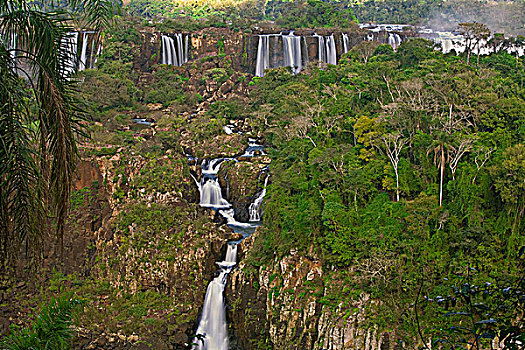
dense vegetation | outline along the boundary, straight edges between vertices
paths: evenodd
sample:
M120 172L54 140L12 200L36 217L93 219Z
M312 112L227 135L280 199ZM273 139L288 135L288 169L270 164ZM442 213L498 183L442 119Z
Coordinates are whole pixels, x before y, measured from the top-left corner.
M292 249L318 254L330 265L342 270L352 267L358 275L344 281L352 291L360 290L370 293L384 303L376 317L399 324L399 332L412 340L416 334L416 326L409 305L418 299L418 291L429 298L450 294L453 279L456 286L490 284L497 290L482 302L488 308L474 323L486 318L496 319L494 330L523 311L523 304L509 315L501 315L498 302L492 301L505 288L523 288L523 264L525 195L524 94L523 78L525 73L523 63L506 53L483 57L478 66L467 66L460 57L443 55L433 50L430 44L420 39L404 43L396 53L380 46L365 65L356 48L337 65L320 69L314 65L304 73L293 75L286 69L273 70L260 80L252 94L255 125L263 131L271 148L272 166L272 181L266 206L264 234L259 239L253 258L254 265L265 264L274 258L284 256ZM419 322L437 340L441 329L467 321L470 316L440 317L447 310L428 304ZM460 332L448 338L452 342L469 341L469 336ZM350 295L343 293L335 297L334 304L350 301ZM480 323L470 330L478 336L482 333Z
M71 349L71 341L73 334L71 327L73 324L73 318L78 311L78 307L81 302L73 297L69 294L64 294L57 299L53 298L43 307L39 314L34 315L34 320L30 327L23 328L19 327L13 327L12 333L3 339L0 343L0 349L5 350L40 349L41 350L64 350Z

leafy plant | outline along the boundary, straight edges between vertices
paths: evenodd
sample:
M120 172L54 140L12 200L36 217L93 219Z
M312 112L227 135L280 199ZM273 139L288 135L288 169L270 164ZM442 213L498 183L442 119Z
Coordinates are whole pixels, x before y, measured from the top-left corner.
M65 294L55 299L53 297L50 302L44 306L40 313L34 316L34 320L30 326L24 328L14 327L10 334L3 339L0 343L0 349L5 350L30 350L34 349L43 350L64 350L71 349L71 340L73 339L72 320L81 302L74 298L72 294Z

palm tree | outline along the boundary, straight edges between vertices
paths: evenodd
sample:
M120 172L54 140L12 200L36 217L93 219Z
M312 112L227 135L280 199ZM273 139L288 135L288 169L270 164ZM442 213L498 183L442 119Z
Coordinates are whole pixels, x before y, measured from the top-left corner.
M58 250L61 256L65 222L68 212L71 186L77 159L76 137L83 134L79 122L82 114L75 96L75 81L64 73L71 70L69 57L73 54L64 42L72 30L71 23L74 18L96 29L106 25L114 10L113 2L96 0L83 1L71 0L69 4L75 11L74 16L65 11L44 12L25 0L0 0L0 210L0 258L6 265L15 260L23 243L27 252L38 250L38 241L53 228L56 232Z
M434 153L434 164L437 166L440 173L439 201L439 206L442 206L443 191L443 187L445 167L446 163L448 162L450 157L449 152L448 134L443 132L439 132L434 135L435 137L434 141L427 151L427 157L430 153Z

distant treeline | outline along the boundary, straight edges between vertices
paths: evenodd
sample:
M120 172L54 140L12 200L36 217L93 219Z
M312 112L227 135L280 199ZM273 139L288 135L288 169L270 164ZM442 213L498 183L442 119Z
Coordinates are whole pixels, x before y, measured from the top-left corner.
M457 27L458 23L475 21L487 24L493 32L502 32L509 35L524 34L525 1L489 2L485 0L453 0L449 1L437 0L371 0L361 1L279 0L262 1L258 0L228 0L224 1L196 0L185 1L179 0L131 0L129 7L130 14L148 19L175 18L182 16L200 19L212 16L219 16L227 22L234 22L238 19L257 21L266 20L275 21L278 25L297 28L306 27L347 27L350 21L382 23L405 23L430 26L436 29L452 30Z

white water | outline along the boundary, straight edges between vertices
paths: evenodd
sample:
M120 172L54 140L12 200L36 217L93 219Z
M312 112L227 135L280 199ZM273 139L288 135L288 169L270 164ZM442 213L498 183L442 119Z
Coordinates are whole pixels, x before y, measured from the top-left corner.
M267 155L264 151L264 146L256 143L255 140L249 139L249 145L247 149L245 151L240 157L253 157L259 155Z
M337 63L337 54L335 42L334 37L333 35L326 37L326 63L336 65Z
M222 191L217 179L205 179L201 180L200 193L200 206L210 208L228 208L232 205L222 197Z
M87 58L87 54L88 42L89 36L87 32L83 32L82 44L82 48L80 58L78 65L78 71L82 71L86 69Z
M254 222L261 221L261 220L263 212L262 207L263 200L266 194L266 189L269 177L268 175L264 181L264 185L263 189L259 195L251 205L250 203L249 209L250 221L256 221Z
M188 55L189 49L189 37L184 35L179 32L172 37L165 35L161 36L162 47L162 51L161 63L164 64L171 65L180 66L187 62L189 57Z
M77 59L77 54L78 40L79 32L72 32L67 34L64 38L62 42L63 49L67 52L67 56L68 58L64 64L63 68L64 72L63 71L64 76L69 76L75 72L75 70Z
M201 161L202 177L199 181L191 174L198 187L201 195L200 202L201 206L215 209L226 219L228 226L238 233L242 233L243 238L238 241L228 243L225 259L217 264L219 268L218 275L208 285L201 317L193 343L198 345L193 346L193 350L228 350L228 338L224 296L224 292L228 275L236 264L237 258L237 244L253 233L259 224L240 222L235 219L235 212L227 201L222 198L222 192L217 177L222 162L229 160L239 161L234 158L219 158ZM268 180L268 175L265 180L263 191L254 202L260 219L262 214L261 207ZM249 139L249 144L245 154L257 150L262 153L263 146L256 143L255 139ZM188 156L189 161L194 158Z
M226 284L228 274L236 263L237 251L237 244L228 244L225 260L217 264L220 270L218 276L212 280L208 286L205 298L201 319L196 334L205 337L201 340L195 338L194 342L199 344L193 347L196 350L228 350L228 337L224 298L223 294Z
M323 62L327 61L326 60L326 56L325 43L324 37L320 35L314 34L315 35L313 36L318 38L318 61Z
M90 52L91 54L89 67L90 69L94 69L95 67L95 44L96 40L94 35L91 46L91 50ZM97 55L99 54L98 52Z
M388 42L388 43L394 50L398 50L397 49L401 43L402 40L400 36L396 33L389 33Z
M269 35L259 35L259 41L258 46L256 66L256 70L255 75L260 77L264 76L265 69L269 68L269 44L268 46L269 39Z
M200 193L200 206L202 207L218 209L228 208L231 206L229 202L222 197L222 191L220 185L216 176L220 168L221 163L226 160L233 160L230 158L218 158L207 161L206 159L201 163L202 173L201 181L198 181L194 178Z
M17 47L17 35L16 33L12 33L9 37L7 43L7 50L11 51L10 52L10 54L13 59L17 56L17 51L16 53Z
M284 65L291 67L294 74L296 74L300 72L302 68L301 42L301 37L292 34L291 32L290 35L282 35L283 41Z
M344 53L348 53L349 51L349 41L348 34L344 33L342 33L343 47Z

